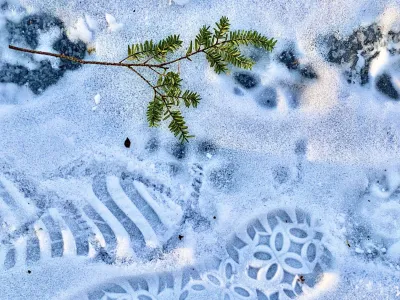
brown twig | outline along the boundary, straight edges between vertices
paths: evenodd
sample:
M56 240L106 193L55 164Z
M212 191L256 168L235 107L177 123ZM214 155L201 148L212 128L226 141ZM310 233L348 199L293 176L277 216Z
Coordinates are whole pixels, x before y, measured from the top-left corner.
M147 67L153 70L154 72L154 68L157 68L167 70L168 68L166 66L185 59L191 60L190 57L197 54L202 53L206 53L207 50L216 46L222 44L230 42L230 40L223 40L225 41L218 42L208 47L202 48L204 49L199 49L193 52L186 55L170 61L158 64L148 64L147 61L140 63L122 63L131 56L129 56L119 62L113 62L91 61L85 60L74 57L61 54L35 50L23 48L11 45L9 45L9 49L22 52L42 55L54 57L71 61L82 64L93 65L115 66L118 67Z
M139 51L141 52L137 52L124 58L124 59L119 62L120 63L121 63L130 58L131 57L135 56L136 55L146 53L146 51Z
M9 48L17 51L29 53L55 57L71 61L82 64L95 65L113 66L122 67L148 67L164 69L164 70L169 69L165 66L161 66L158 64L136 63L129 63L129 64L117 62L111 62L93 61L83 60L75 57L69 56L62 54L53 53L49 52L33 50L24 48L17 47L9 44Z

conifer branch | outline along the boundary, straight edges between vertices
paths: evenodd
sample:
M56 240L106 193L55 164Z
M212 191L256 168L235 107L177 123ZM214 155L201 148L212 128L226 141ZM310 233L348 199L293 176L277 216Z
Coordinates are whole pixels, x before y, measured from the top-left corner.
M188 128L180 109L182 103L187 108L191 107L196 108L201 100L200 95L195 92L181 89L182 80L179 73L169 71L169 65L185 60L191 61L192 56L203 53L212 68L218 74L227 72L230 65L245 69L251 69L255 63L252 59L243 55L240 48L251 45L268 51L272 51L277 41L275 39L266 37L256 31L251 31L242 30L230 31L230 24L227 17L222 17L215 27L211 30L209 26L202 26L194 40L190 41L184 55L168 61L167 56L176 52L182 47L183 42L178 35L171 35L157 43L150 40L141 43L133 44L128 46L128 56L118 62L89 61L66 55L23 48L9 45L10 49L28 53L49 56L71 61L80 64L125 67L132 71L153 89L153 100L148 103L146 114L149 126L156 127L160 125L162 121L169 120L168 128L182 143L194 136L189 134ZM143 76L136 68L148 69L158 75L158 79L153 85L152 81ZM127 64L126 61L133 61Z

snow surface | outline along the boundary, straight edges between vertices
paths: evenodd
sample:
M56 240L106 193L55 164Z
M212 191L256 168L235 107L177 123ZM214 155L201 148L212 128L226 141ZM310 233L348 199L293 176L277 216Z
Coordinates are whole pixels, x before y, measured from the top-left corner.
M382 42L369 68L369 82L365 85L347 83L344 74L347 66L328 62L324 54L324 36L346 37L359 27L377 23L385 36L390 30L400 32L400 3L396 0L284 0L178 0L115 0L11 0L0 0L0 72L5 64L20 65L36 70L45 57L25 55L8 49L7 20L17 23L26 15L45 13L62 19L70 40L81 40L95 50L87 55L91 60L118 61L125 57L128 44L179 33L184 41L191 40L203 24L211 25L223 15L228 16L234 29L254 29L279 40L273 54L251 53L259 59L251 74L259 79L255 88L245 89L234 80L235 69L230 75L216 75L201 56L179 65L186 88L200 92L202 100L197 110L183 110L189 127L196 138L182 149L166 127L149 130L145 118L146 105L151 93L146 84L127 70L88 65L64 73L58 82L36 95L26 86L0 82L0 299L88 299L101 299L106 293L122 299L179 299L186 291L189 299L224 299L224 294L239 300L248 292L251 299L266 299L255 291L260 290L272 300L275 288L283 300L294 287L282 284L279 280L293 276L294 285L302 285L302 299L396 299L400 297L400 103L379 92L376 83L382 74L390 74L395 91L400 92L400 55L391 55L387 49L400 49L400 42ZM291 70L279 61L279 54L293 48L302 66L312 66L318 78L306 78L296 69ZM38 49L50 52L61 31L56 29L40 33ZM158 277L165 273L172 276L177 284L156 298ZM265 230L255 236L270 235L264 245L253 244L253 231L259 231L261 223ZM354 70L361 71L366 59L360 49ZM271 255L276 263L267 265L255 255ZM206 264L216 256L222 261L214 270ZM245 277L256 266L260 270L256 279ZM131 142L130 149L123 146L127 136ZM276 99L269 100L270 90L275 90ZM57 68L59 61L51 59L52 68ZM303 212L310 216L310 223L304 221ZM293 243L306 249L298 253ZM16 40L18 46L27 46L22 40ZM271 275L269 285L262 284ZM201 275L189 273L192 268ZM273 267L280 269L272 276ZM230 267L234 275L226 275ZM286 212L291 221L285 222Z

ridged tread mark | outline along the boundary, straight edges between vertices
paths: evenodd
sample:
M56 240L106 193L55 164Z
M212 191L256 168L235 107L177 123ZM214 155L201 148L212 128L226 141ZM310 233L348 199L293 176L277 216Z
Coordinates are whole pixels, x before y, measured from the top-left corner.
M21 212L28 216L32 216L37 213L37 209L34 204L32 200L26 197L12 182L0 174L0 191L3 191L1 195L4 198L6 198L13 202L16 209Z
M151 275L128 277L116 281L112 281L108 283L102 284L86 292L86 296L91 300L110 299L137 299L142 300L169 299L186 299L190 291L200 291L204 289L204 282L202 279L202 271L203 267L197 266L189 266L175 272L162 273ZM215 296L210 299L216 299ZM197 298L189 298L192 299L199 299Z
M126 229L121 222L109 209L103 201L105 200L104 198L102 202L96 195L93 190L93 185L90 190L88 190L87 196L87 200L90 204L90 205L96 212L104 221L104 224L99 223L99 227L101 224L106 229L110 228L116 239L115 249L115 253L111 253L114 254L118 257L133 257L135 254L131 243L131 239ZM104 255L104 248L102 252Z
M135 181L141 182L143 184L148 188L158 192L162 194L164 194L168 197L171 197L172 192L171 189L163 184L158 184L151 181L147 178L144 177L140 175L136 176L130 175L125 172L122 172L121 175L121 179L123 180L128 177L131 176L133 177Z
M105 243L104 247L105 247L107 251L111 253L115 253L116 251L117 243L117 239L115 235L115 234L111 228L97 212L89 205L85 205L83 208L84 213L86 214L89 219L93 221L94 225L98 228L104 239Z
M1 197L0 199L0 217L3 224L3 225L7 226L11 231L16 231L20 225L20 223L18 219L14 213L12 207L10 207Z
M208 220L200 214L199 201L204 174L202 166L196 163L192 167L193 177L191 187L192 187L192 191L190 195L189 199L186 200L187 205L185 209L184 216L182 220L183 223L189 221L191 222L193 227L195 231L202 231L209 228L210 224L209 220Z
M179 223L178 229L165 244L162 249L166 252L168 252L177 247L180 242L181 241L177 238L181 233L182 228L186 223L190 223L193 227L194 231L203 231L210 227L210 221L208 220L199 213L199 201L204 174L202 166L196 163L192 165L192 177L193 177L191 186L192 190L188 199L185 200L184 205L184 210L183 215Z
M202 186L203 180L204 175L202 166L198 164L194 164L192 167L194 174L193 178L192 183L193 192L191 194L191 198L189 202L195 210L198 208L198 202L200 195L200 190Z
M38 261L41 257L40 244L40 242L36 234L36 232L34 236L29 238L27 242L27 247L26 260L28 265Z
M167 231L167 229L161 220L159 216L149 204L140 194L134 184L134 177L129 175L126 177L121 177L119 181L122 188L125 193L132 202L142 214L148 221L155 232L159 232L163 233Z
M58 223L56 223L50 215L47 214L41 218L47 229L51 242L51 256L54 257L62 257L64 252L64 243L61 231L61 229Z
M62 235L63 245L63 256L70 255L76 255L76 242L72 233L70 229L67 225L59 212L56 208L50 208L48 211L51 216L55 222L59 225L61 234Z
M16 251L14 247L12 247L12 248L8 250L6 255L5 257L4 266L5 270L7 270L15 266L16 262Z
M0 196L7 205L11 207L17 207L17 203L16 202L9 194L5 188L3 184L0 179Z
M64 216L63 218L71 231L74 237L75 242L76 246L76 254L79 256L84 256L88 255L89 251L89 242L88 237L85 232L81 232L81 231L78 225L72 217L68 216L66 217Z
M5 223L3 224L6 225L13 231L16 231L21 225L21 223L18 218L16 214L17 213L21 213L21 211L16 201L11 197L6 189L0 179L0 213L1 221Z
M18 258L23 265L25 263L30 265L38 261L43 257L61 257L67 254L82 256L88 256L89 252L89 235L85 228L79 225L73 216L67 215L62 216L55 208L50 208L48 213L44 214L38 221L33 224L32 235L27 236L23 236L10 245L14 245L7 251L3 264L5 269L14 267ZM7 246L3 245L3 250Z
M158 294L162 292L163 290L168 289L173 289L174 287L174 278L172 274L170 273L164 273L159 275L158 292Z
M88 299L93 300L105 299L121 297L121 299L133 299L148 300L159 299L155 296L167 289L173 290L179 285L175 284L176 280L171 272L167 274L161 274L152 280L148 278L134 277L114 283L112 282L104 284L89 292L87 294ZM177 299L175 296L170 299ZM156 290L160 291L157 294Z
M109 193L107 189L106 176L104 175L97 175L93 180L93 191L96 196L108 209L112 214L122 225L125 229L129 236L132 247L136 253L140 255L146 247L145 239L143 235L138 228L134 223L118 206L114 201Z
M36 193L36 189L28 182L24 181L25 188L24 192L7 179L7 187L2 189L8 204L18 208L22 208L28 214L38 212L35 219L17 228L7 239L2 241L3 245L1 250L8 239L7 252L0 267L11 268L18 264L26 264L30 265L44 258L59 257L70 255L93 257L107 255L107 262L114 262L119 249L133 249L140 257L157 254L146 246L147 241L157 242L148 244L152 248L167 236L169 230L178 225L171 216L166 208L176 204L167 200L160 205L148 191L149 188L165 197L170 197L171 193L170 189L161 184L156 184L151 180L141 176L127 184L129 180L125 181L119 177L102 175L95 176L92 183L92 192L88 200L88 204L79 209L70 202L54 201L55 205L39 210L33 205L37 202L29 200L26 195L42 199ZM122 201L126 198L132 205L130 212ZM115 191L110 184L110 178L114 179L113 185L119 187ZM136 215L132 214L132 208L137 208ZM117 200L118 193L125 196ZM5 179L0 176L0 185ZM12 190L11 195L5 190ZM154 236L149 235L150 230ZM126 257L122 252L121 257ZM97 201L91 201L93 197Z
M89 253L89 242L90 238L94 236L94 234L89 227L85 220L82 219L82 215L76 206L71 203L67 203L67 206L64 208L67 213L62 214L62 217L72 234L74 238L76 246L76 254L79 256L87 256Z
M17 264L29 264L40 259L40 244L36 235L28 236L31 231L32 225L34 221L33 218L39 210L33 205L32 201L23 194L21 190L2 174L0 174L0 200L2 208L3 221L15 220L10 228L5 240L2 241L3 252L7 250L7 252L0 268L8 269L13 267Z
M42 204L41 200L35 201L27 197L32 194L30 189L36 190L21 174L8 172L0 174L0 219L4 225L8 226L7 236L3 236L2 244L15 244L18 239L29 236L33 231L33 224L42 213L41 209L35 205L39 203ZM35 252L34 239L25 238L26 244L30 251ZM10 175L16 177L16 183L9 179Z
M141 275L113 280L108 283L98 286L86 292L91 300L108 299L139 299L143 300L162 299L177 299L181 300L196 299L257 299L262 300L287 298L294 299L303 294L306 288L311 289L320 281L331 262L332 257L328 249L323 246L320 239L315 239L313 234L319 225L308 214L300 210L291 210L276 209L251 220L230 238L226 246L227 253L221 258L215 257L211 260L199 265L186 267L182 270L165 274ZM290 242L299 245L300 249L285 246L280 251L276 243L278 235L276 229L282 235L288 235ZM261 238L272 233L273 240L267 242ZM310 258L310 245L314 245L314 257ZM325 249L319 255L317 249ZM294 264L297 259L301 266ZM233 255L229 249L235 249Z
M4 211L9 210L9 218L29 217L29 221L23 224L15 222L7 234L1 242L0 251L2 254L2 258L0 262L0 269L8 269L18 265L24 264L31 265L37 262L42 258L47 257L61 257L68 254L88 256L89 248L89 235L81 221L79 224L74 215L78 209L60 209L63 213L59 213L58 209L54 208L47 208L45 214L42 210L35 207L36 202L27 197L27 195L38 198L35 194L36 190L29 182L19 175L14 175L20 180L17 185L5 177L5 175L0 174L0 200L3 203L4 209L2 213L4 218ZM19 187L22 183L24 187Z
M52 249L51 248L51 238L49 233L42 219L39 219L33 226L35 234L37 237L39 241L40 253L41 258L51 258Z
M125 193L119 183L119 178L115 176L107 176L107 185L108 191L116 204L126 215L129 219L133 221L143 235L147 245L153 248L160 247L159 242L156 233L150 225L148 221L142 214Z

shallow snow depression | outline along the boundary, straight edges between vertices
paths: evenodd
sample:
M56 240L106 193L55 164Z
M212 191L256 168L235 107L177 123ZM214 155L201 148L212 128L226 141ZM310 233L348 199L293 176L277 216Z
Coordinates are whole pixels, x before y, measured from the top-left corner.
M0 299L381 299L400 298L400 148L400 3L388 0L332 1L200 1L150 1L0 0ZM166 127L149 130L144 117L151 90L133 73L123 69L85 65L9 50L8 44L95 60L119 61L125 57L127 45L149 39L159 40L170 34L180 34L184 42L192 39L203 24L213 25L223 15L229 17L233 29L254 29L279 41L272 54L249 48L248 53L257 63L251 72L233 68L227 75L216 75L201 56L190 62L182 62L179 67L186 88L199 92L203 98L197 109L183 111L191 132L197 137L184 145L178 144ZM129 148L124 145L127 136L131 142Z

